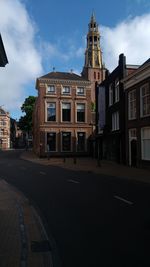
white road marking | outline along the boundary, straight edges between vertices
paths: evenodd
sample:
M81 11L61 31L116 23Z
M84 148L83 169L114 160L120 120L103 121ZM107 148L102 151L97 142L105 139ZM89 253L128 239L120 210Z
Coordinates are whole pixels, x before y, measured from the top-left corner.
M45 175L46 175L46 173L41 171L40 174Z
M74 180L70 179L66 181L73 183L78 184L81 182Z
M115 198L130 205L133 205L133 202L130 201L116 195L114 195L114 199Z

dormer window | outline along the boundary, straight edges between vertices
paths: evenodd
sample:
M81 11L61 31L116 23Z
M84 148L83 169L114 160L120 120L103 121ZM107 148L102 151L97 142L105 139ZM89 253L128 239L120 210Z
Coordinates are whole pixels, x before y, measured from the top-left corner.
M65 85L62 89L62 94L69 95L70 95L70 87L66 86Z
M55 94L55 86L53 85L48 85L47 88L47 93Z

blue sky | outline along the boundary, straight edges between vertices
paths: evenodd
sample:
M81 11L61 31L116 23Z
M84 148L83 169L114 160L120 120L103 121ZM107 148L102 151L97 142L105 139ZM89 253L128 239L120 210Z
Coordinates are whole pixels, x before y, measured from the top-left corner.
M119 53L125 53L127 59L127 63L136 64L142 64L150 55L149 49L150 37L150 0L112 0L97 0L93 1L87 0L78 0L74 1L64 0L47 0L43 1L39 0L0 0L0 6L1 13L0 20L0 30L4 43L9 62L5 68L0 70L0 103L6 110L10 111L11 116L18 119L22 115L20 107L26 97L30 95L36 95L35 84L36 78L51 71L54 66L57 71L70 71L71 68L77 73L81 72L84 62L84 53L86 45L86 36L88 29L88 25L92 12L94 11L99 27L101 34L101 45L103 53L103 60L107 68L111 70L117 65Z

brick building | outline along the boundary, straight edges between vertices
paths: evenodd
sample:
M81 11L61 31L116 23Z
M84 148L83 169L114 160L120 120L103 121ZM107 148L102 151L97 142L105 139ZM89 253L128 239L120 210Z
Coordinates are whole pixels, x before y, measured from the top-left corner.
M92 133L91 118L91 83L87 80L78 75L71 73L56 72L52 72L37 79L36 87L38 91L38 96L35 105L33 120L34 129L33 134L34 146L34 150L37 154L41 156L45 156L48 152L52 155L59 155L88 154L88 140Z
M34 150L38 155L45 156L48 152L52 155L86 155L93 150L93 141L95 126L95 82L104 80L105 68L103 68L102 59L102 55L100 47L100 36L97 23L93 14L89 24L89 30L87 36L87 47L85 53L85 62L81 76L74 73L58 72L53 71L37 79L36 88L38 91L38 96L35 105L33 117L33 140Z
M5 110L0 107L0 149L4 150L10 148L10 118L9 113L5 111Z
M135 72L128 76L123 80L125 93L126 113L126 148L127 152L126 157L127 162L130 166L145 167L150 168L150 58L145 63L140 66Z

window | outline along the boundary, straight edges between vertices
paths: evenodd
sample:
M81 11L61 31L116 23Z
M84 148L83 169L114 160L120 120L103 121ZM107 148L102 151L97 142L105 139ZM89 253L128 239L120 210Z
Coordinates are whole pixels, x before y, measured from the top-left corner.
M85 104L79 103L81 104L77 104L77 122L85 122Z
M129 131L129 135L130 139L137 138L136 128L131 129Z
M62 89L62 94L70 94L70 87L64 86Z
M100 78L100 72L98 72L98 81Z
M50 151L56 151L56 133L54 132L49 132L51 133L47 133L47 150Z
M129 120L135 119L136 117L136 90L133 90L129 92L128 95L128 116Z
M56 121L56 103L47 103L47 121Z
M147 83L146 85L142 86L140 91L141 97L141 115L142 117L150 115L150 88Z
M84 95L84 87L77 87L77 95Z
M116 80L115 85L115 102L118 102L119 100L119 80Z
M112 131L119 130L119 112L117 111L118 112L114 112L112 115Z
M94 79L96 79L96 72L94 72Z
M111 83L109 86L109 105L110 107L113 103L113 85Z
M53 85L48 85L47 88L47 92L49 93L53 93L51 94L55 93L55 86Z
M69 103L62 103L62 121L68 121L68 123L71 119L71 104Z
M145 127L141 129L141 142L142 158L144 160L150 160L150 127Z
M2 120L0 122L0 126L5 126L6 125L6 121Z
M69 132L62 132L62 151L68 152L66 151L71 151L71 133Z
M77 151L80 152L84 152L85 150L85 133L83 132L78 132L77 135Z

